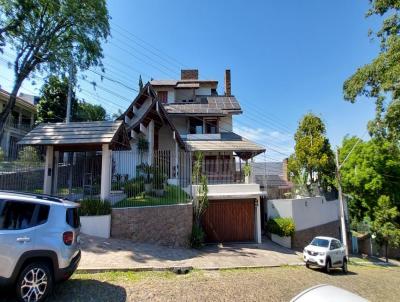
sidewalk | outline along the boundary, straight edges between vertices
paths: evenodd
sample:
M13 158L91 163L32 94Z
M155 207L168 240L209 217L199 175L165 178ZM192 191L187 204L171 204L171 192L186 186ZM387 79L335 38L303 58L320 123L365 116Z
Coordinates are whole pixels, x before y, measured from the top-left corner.
M261 244L233 244L225 246L209 245L200 250L177 248L172 248L149 244L134 243L128 240L123 240L111 238L107 239L84 235L82 234L81 240L82 250L82 258L78 270L128 269L148 270L166 269L176 267L192 267L196 269L213 269L247 267L262 267L303 264L300 256L293 251L279 246L268 240Z

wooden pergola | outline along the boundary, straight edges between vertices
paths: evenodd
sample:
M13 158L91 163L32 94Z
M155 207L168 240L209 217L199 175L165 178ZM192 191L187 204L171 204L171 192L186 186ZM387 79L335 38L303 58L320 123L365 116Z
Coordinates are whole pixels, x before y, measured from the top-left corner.
M131 150L129 139L123 121L102 121L98 122L84 122L62 123L55 123L41 124L28 133L25 137L20 140L18 144L23 145L46 146L46 155L44 179L43 192L46 194L52 194L57 180L58 152L74 152L97 151L102 151L101 187L100 194L100 198L104 200L109 198L111 186L112 162L112 150Z

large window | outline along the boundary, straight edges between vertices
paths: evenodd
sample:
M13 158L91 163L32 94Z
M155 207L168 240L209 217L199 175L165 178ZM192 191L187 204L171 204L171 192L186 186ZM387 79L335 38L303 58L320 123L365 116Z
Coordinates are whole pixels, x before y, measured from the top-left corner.
M34 203L0 200L0 229L5 230L17 230L29 228L38 225L45 223L47 221L49 212L49 206L45 205L39 205Z
M157 93L159 100L163 103L168 103L168 92L166 91L158 91Z
M203 134L203 120L199 118L191 118L189 121L189 133L192 134Z
M214 134L218 133L218 120L216 119L205 119L205 133L208 134Z

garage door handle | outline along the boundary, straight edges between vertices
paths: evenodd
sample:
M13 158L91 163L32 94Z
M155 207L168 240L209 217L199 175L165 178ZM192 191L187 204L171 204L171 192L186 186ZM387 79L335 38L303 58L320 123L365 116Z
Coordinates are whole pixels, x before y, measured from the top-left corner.
M25 242L29 242L30 240L30 238L28 237L19 237L15 240L18 242L22 242L21 243Z

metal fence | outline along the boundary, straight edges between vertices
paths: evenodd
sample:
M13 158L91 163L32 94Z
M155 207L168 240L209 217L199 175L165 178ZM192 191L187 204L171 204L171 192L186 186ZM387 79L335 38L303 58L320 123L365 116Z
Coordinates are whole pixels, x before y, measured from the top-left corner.
M156 151L150 153L133 150L131 151L114 151L112 154L112 168L111 197L115 207L127 207L175 204L190 202L191 165L192 161L190 153L186 152Z
M15 157L9 157L5 156L0 159L0 190L11 190L28 192L41 193L43 188L44 174L44 155L43 148L30 146L11 145L9 150L9 154L15 154Z

